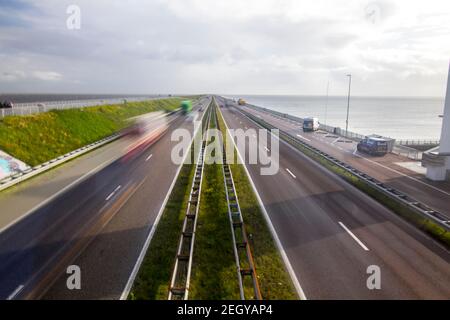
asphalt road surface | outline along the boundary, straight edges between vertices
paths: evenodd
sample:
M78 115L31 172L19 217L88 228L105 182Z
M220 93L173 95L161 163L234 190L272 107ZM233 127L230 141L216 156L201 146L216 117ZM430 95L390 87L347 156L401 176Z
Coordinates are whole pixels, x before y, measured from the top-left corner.
M303 132L299 123L294 121L279 118L274 116L267 112L259 111L249 107L244 107L246 111L255 115L267 122L310 144L319 149L367 174L384 183L422 202L428 206L444 214L450 218L450 182L433 182L425 179L423 175L401 166L402 163L413 161L408 158L393 154L388 154L383 157L370 156L356 151L356 142L343 142L347 139L330 134L323 134L323 132Z
M54 299L118 299L122 293L177 171L178 166L171 161L171 149L176 142L170 142L170 134L175 128L183 127L193 131L192 121L181 115L171 123L166 134L137 157L126 161L120 158L70 188L7 229L0 233L0 298L27 299L35 298ZM66 283L67 277L66 270L69 265L78 265L81 271L81 290L68 290ZM208 103L205 99L204 106Z
M260 175L260 164L247 164L248 170L295 273L305 294L308 299L450 299L450 256L449 251L372 199L340 178L325 169L285 143L280 141L279 156L279 172L274 175ZM258 129L258 126L233 107L220 108L229 127L233 129ZM368 290L367 283L371 266L378 267L381 273L381 289ZM248 151L241 148L240 153L248 159ZM223 104L223 99L218 99L219 103Z

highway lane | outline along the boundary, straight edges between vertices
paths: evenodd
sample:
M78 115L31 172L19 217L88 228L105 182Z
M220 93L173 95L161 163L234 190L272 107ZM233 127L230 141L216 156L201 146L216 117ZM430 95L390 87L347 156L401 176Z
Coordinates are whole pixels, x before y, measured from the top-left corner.
M286 144L280 142L280 170L275 176L260 176L260 165L247 165L248 169L290 262L308 299L423 299L427 298L450 299L450 257L449 252L375 201ZM223 115L230 128L258 128L255 124L234 109L222 108ZM366 285L368 276L367 269L371 265L379 266L381 271L381 290L369 290ZM240 150L243 155L249 150Z
M359 170L392 187L424 203L434 209L445 214L450 217L450 182L434 182L426 180L424 176L400 166L399 163L412 161L403 157L392 154L388 154L383 157L375 157L357 152L356 149L356 143L350 143L340 142L344 139L330 135L326 135L318 133L303 132L299 124L295 122L273 116L265 112L259 111L249 107L245 107L245 110L259 117L265 121L303 140L317 148L331 155L337 159L345 162Z
M0 267L0 298L8 298L15 292L14 298L39 298L49 289L44 298L69 299L115 299L119 298L129 277L148 233L164 199L178 167L170 161L170 151L173 143L169 140L171 131L181 126L192 130L192 123L183 116L173 122L164 136L144 153L125 163L119 159L57 197L22 220L0 234L0 255L2 263ZM65 270L72 263L81 267L82 289L73 291L67 290Z

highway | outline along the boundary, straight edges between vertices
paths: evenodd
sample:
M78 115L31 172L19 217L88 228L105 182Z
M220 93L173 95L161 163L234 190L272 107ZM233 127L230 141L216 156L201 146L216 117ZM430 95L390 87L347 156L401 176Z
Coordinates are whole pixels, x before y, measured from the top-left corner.
M279 172L274 175L260 175L261 166L257 164L247 164L250 175L307 299L450 299L450 256L449 251L369 197L337 176L331 173L286 143L280 142ZM232 129L258 129L258 126L233 107L225 107L220 109L228 126ZM368 290L366 283L368 278L367 267L377 265L381 272L381 290ZM238 150L248 160L248 148ZM220 104L224 104L224 99L217 98Z
M440 212L445 214L450 218L450 182L433 182L428 180L422 175L417 172L408 169L404 164L412 163L411 159L390 153L383 157L370 156L356 151L356 142L344 142L344 139L334 135L321 132L303 132L299 123L294 121L273 116L267 112L260 111L250 107L244 107L246 111L251 113L259 117L265 121L277 127L323 151L386 184L424 203L430 207Z
M165 135L138 156L125 162L122 158L117 159L116 154L122 153L123 143L117 143L115 151L111 145L106 147L111 157L103 167L91 174L84 172L86 178L75 176L66 181L57 183L61 189L64 185L68 189L59 194L52 188L56 195L19 220L16 214L9 218L14 223L0 233L0 299L23 299L41 298L46 299L116 299L120 298L144 244L171 186L179 166L172 163L170 150L175 143L170 141L171 132L175 129L181 127L193 130L192 122L180 114L170 125ZM82 290L68 290L66 284L66 267L72 264L80 266ZM203 108L207 105L209 99L204 99ZM19 191L26 193L26 189ZM47 197L49 192L45 191Z

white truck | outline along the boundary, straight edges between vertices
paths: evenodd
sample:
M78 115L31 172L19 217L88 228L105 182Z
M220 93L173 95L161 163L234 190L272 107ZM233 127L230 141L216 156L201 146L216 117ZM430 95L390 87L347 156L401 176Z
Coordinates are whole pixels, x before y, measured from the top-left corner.
M303 130L304 132L313 131L317 131L319 128L319 122L318 118L314 117L308 117L303 119Z

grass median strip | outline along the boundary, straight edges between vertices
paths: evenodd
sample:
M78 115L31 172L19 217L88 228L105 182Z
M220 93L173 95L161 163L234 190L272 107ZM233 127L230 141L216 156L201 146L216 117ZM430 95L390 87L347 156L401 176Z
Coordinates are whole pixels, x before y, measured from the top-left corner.
M189 298L201 300L220 299L228 300L233 299L239 299L239 290L230 229L223 179L222 168L221 164L205 164L202 191L196 236ZM215 129L215 112L211 116L210 128ZM210 143L217 143L216 140Z
M179 107L181 100L176 98L168 99L154 100L116 105L89 107L76 109L54 110L43 113L25 116L9 116L0 120L0 149L32 166L40 164L108 136L120 130L126 126L126 119L146 113L163 110L170 111Z
M230 166L233 176L236 189L252 252L262 297L265 300L287 300L298 299L294 286L286 269L282 259L257 200L244 168L242 164L231 164ZM219 127L224 137L227 136L225 122L218 108L217 113ZM234 160L236 157L236 150L234 150L235 154Z

